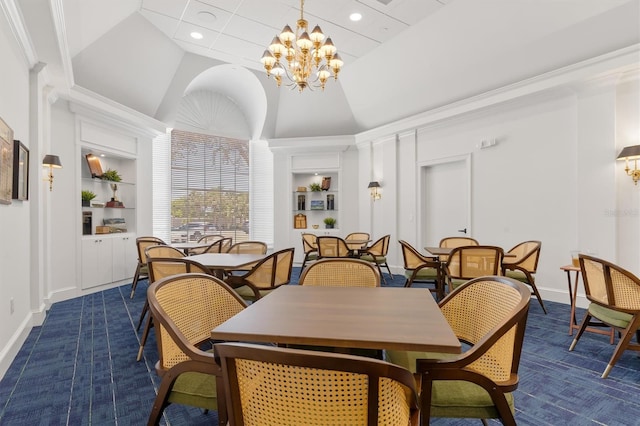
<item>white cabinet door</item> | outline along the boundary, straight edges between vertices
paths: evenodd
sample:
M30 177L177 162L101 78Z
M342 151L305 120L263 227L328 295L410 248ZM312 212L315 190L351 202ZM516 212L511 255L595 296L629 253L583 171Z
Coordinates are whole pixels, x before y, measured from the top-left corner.
M135 235L131 234L122 235L114 236L112 248L113 252L113 275L112 280L115 282L127 279L132 278L135 272L137 261L137 256L135 244Z
M82 239L82 288L85 289L113 282L112 281L112 266L113 262L112 239L108 238L96 237L98 238Z

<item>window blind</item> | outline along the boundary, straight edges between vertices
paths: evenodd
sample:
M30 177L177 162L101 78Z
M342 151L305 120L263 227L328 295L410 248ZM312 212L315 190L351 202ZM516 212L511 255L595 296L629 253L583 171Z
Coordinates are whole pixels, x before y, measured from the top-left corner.
M221 233L238 241L247 240L249 224L249 141L177 130L172 130L171 135L171 242L194 241L207 234Z

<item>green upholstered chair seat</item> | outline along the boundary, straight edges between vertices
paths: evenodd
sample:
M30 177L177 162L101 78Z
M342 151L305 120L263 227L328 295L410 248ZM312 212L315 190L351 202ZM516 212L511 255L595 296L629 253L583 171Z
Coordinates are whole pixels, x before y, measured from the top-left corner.
M385 361L401 366L415 374L416 372L416 359L451 359L459 355L433 352L402 351L388 350L385 353Z
M378 263L383 264L387 263L386 262L386 256L376 256L375 259L373 255L365 254L361 256L360 255L360 259L365 261Z
M455 279L451 279L451 289L449 290L453 290L455 289L461 285L468 281L468 280L461 279L457 279L453 278Z
M317 260L318 258L318 254L316 253L310 253L306 255L306 260Z
M437 280L437 269L433 268L424 268L420 269L414 278L414 280L424 280L428 279ZM405 270L405 276L408 280L413 274L414 270Z
M149 274L149 270L148 265L144 264L146 265L141 266L139 272L140 274L144 274L148 275Z
M599 320L611 325L621 328L626 328L629 324L632 319L632 315L627 313L621 312L607 308L595 303L591 303L588 308L588 312L594 317Z
M475 384L470 382L453 380L454 381L434 381L432 388L431 417L475 418L494 418L499 417L491 398L487 391ZM513 395L510 393L504 393L512 413L515 411Z
M249 300L256 300L255 295L251 287L245 285L234 289L234 291L244 299ZM259 290L260 296L262 297L270 293L270 292L274 290L275 289L267 289L263 290Z
M213 375L196 372L185 372L179 376L176 380L168 398L169 402L181 404L213 410L217 410L216 379Z
M505 272L505 276L515 279L522 282L527 283L528 281L527 277L523 271L519 270L506 270Z

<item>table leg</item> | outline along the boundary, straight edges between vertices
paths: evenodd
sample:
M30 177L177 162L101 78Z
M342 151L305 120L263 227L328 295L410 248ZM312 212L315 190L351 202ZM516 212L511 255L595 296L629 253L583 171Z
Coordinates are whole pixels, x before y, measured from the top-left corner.
M570 314L569 335L572 336L574 328L578 328L577 320L575 314L576 297L578 281L578 277L579 273L577 271L576 273L575 286L575 290L572 290L571 275L571 271L567 270L566 273L567 274L568 288L570 300L570 305L571 307Z

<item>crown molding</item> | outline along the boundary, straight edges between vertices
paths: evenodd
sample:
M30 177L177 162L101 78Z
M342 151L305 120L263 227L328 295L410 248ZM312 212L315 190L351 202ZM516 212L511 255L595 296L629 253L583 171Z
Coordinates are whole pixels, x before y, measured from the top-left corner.
M19 45L22 54L26 64L29 69L33 68L39 61L31 39L28 33L20 10L15 1L16 0L0 0L0 6L6 17L12 32Z
M354 136L350 135L339 135L337 136L300 137L298 138L287 138L269 139L267 140L269 148L272 152L284 151L287 152L302 152L345 151L355 146Z
M75 83L73 71L73 67L68 45L65 19L64 18L64 10L62 0L50 0L52 16L57 38L61 60L67 85L70 88L74 87Z
M624 48L561 68L459 101L417 114L380 127L365 131L355 135L356 142L378 139L390 134L399 133L430 125L490 107L494 107L521 98L558 88L574 86L578 81L587 83L595 78L599 80L608 75L633 72L637 72L639 68L638 57L640 53L640 44L635 44Z
M79 86L75 86L69 90L68 94L60 95L69 101L71 111L127 130L153 138L166 133L167 128L166 124L97 94Z

